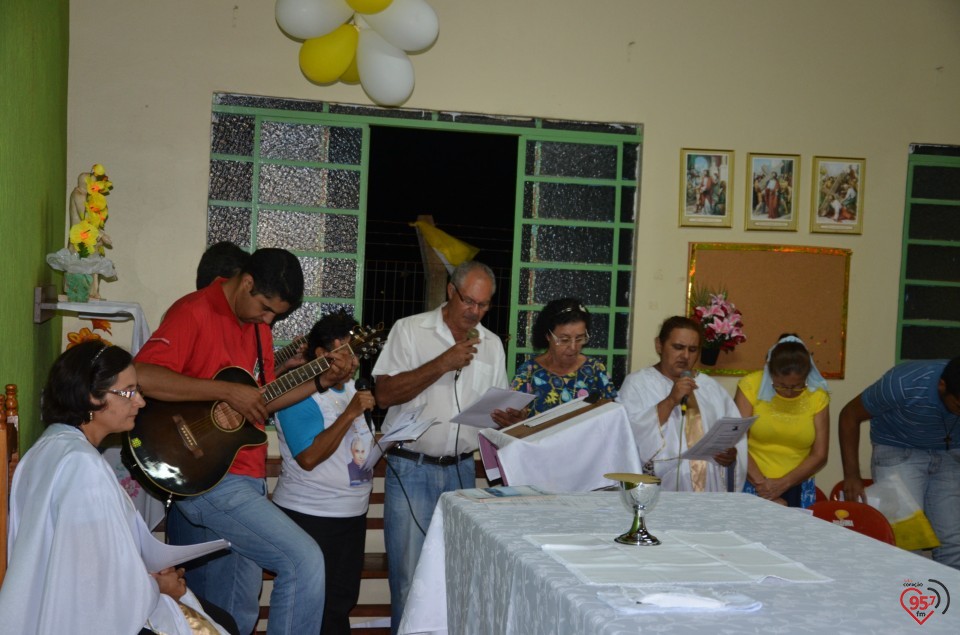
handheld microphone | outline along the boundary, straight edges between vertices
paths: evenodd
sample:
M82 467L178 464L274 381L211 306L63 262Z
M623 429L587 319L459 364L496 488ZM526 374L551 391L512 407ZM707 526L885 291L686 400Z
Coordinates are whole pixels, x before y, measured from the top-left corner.
M466 333L466 339L468 340L475 339L479 338L479 331L475 328L470 328ZM462 367L456 370L455 377L455 383L457 382L460 376L462 371Z
M680 405L682 413L686 414L688 403L689 395L685 395L681 400ZM684 370L681 374L681 378L693 378L694 376L692 372L688 370Z
M371 383L367 378L361 377L355 381L354 385L357 391L371 391ZM367 424L371 431L374 430L374 424L372 418L371 409L364 409L364 416Z

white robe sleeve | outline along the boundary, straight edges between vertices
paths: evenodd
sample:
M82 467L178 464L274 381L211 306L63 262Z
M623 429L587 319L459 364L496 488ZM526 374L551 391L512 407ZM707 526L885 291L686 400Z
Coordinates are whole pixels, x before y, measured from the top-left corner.
M615 400L624 406L635 437L641 461L645 464L649 461L677 456L679 452L679 444L676 434L670 434L671 429L675 433L680 418L678 409L671 413L667 421L661 426L656 405L667 396L672 382L661 379L648 371L652 370L659 375L655 369L644 369L626 376Z
M107 464L79 432L71 431L51 434L49 430L19 464L12 493L9 538L9 568L0 595L0 634L137 633L146 625L169 634L191 633L174 599L162 594L142 562L135 526L141 520Z

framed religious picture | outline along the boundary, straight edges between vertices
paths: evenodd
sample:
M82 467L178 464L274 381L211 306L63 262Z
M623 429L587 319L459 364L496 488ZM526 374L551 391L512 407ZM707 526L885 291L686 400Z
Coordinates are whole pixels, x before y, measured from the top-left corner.
M799 181L800 159L799 155L764 154L749 153L747 160L747 190L745 198L745 230L758 230L796 231L798 226L798 211L796 201L796 192Z
M862 234L862 219L864 208L865 159L829 157L814 157L812 167L813 198L810 222L810 231L814 233L839 233Z
M680 227L732 227L732 191L730 187L733 181L734 152L729 150L713 150L681 149L680 207Z

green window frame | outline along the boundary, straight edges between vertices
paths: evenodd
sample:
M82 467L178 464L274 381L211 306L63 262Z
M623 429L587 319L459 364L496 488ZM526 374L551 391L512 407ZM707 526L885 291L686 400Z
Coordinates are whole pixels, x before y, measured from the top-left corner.
M511 332L517 335L508 343L508 369L512 376L523 361L536 353L532 345L532 328L539 310L550 300L565 296L581 298L591 314L591 338L584 352L601 359L618 385L629 370L630 313L640 140L635 137L580 134L547 137L538 133L521 135L518 157L517 203L511 288Z
M908 168L901 263L896 357L898 361L941 358L955 354L960 348L960 155L960 147L911 146Z

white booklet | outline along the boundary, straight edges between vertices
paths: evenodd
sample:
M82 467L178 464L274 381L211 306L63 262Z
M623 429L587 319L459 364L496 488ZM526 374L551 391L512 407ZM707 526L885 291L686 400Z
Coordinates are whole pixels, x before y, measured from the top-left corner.
M166 544L156 539L143 522L137 522L140 538L140 548L143 561L149 572L158 572L166 568L178 565L208 554L230 548L230 543L223 539L191 545L172 545Z
M517 410L522 410L534 399L535 395L496 387L492 387L474 403L451 419L451 422L479 428L491 428L499 425L492 419L491 414L496 410L505 410L509 408Z
M436 418L421 420L420 417L427 404L407 413L392 423L390 431L382 436L377 443L374 443L361 470L363 471L372 470L385 451L397 443L416 440L430 427L438 422Z
M746 418L723 418L713 423L700 440L692 447L687 449L680 457L682 459L709 460L716 454L734 446L746 433L757 418L757 416Z

